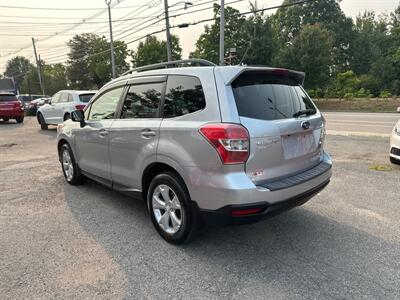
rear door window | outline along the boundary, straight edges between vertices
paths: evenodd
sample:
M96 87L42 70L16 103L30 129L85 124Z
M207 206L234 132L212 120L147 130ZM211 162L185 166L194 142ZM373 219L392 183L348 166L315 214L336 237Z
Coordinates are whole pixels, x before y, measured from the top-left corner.
M257 119L266 120L274 120L292 118L297 111L304 110L314 110L311 114L316 112L316 108L301 86L298 85L295 80L287 76L256 72L249 72L243 74L235 80L232 84L233 91L237 108L240 116Z
M206 104L205 98L202 86L200 81L197 77L189 76L184 76L172 75L168 77L166 92L164 104L164 118L171 118L180 116L184 115L201 110L205 108Z
M158 113L162 92L163 87L163 83L151 83L147 84L139 84L130 86L126 97L122 107L121 115L121 119L144 118L155 118L160 117Z

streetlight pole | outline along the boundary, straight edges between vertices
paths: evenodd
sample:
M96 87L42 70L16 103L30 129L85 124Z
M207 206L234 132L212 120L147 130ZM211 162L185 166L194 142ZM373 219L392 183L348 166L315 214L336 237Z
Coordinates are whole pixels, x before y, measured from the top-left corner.
M172 61L172 57L171 40L170 32L169 15L169 11L168 0L164 0L165 13L166 31L166 35L167 53L167 59L168 61Z
M109 24L110 38L110 43L111 59L112 73L112 77L113 79L116 78L115 64L114 51L113 38L112 27L111 14L111 10L110 3L111 5L111 0L105 0L105 2L108 7Z
M221 66L224 65L224 33L225 21L224 0L221 0L220 15L220 29L219 54L219 63Z

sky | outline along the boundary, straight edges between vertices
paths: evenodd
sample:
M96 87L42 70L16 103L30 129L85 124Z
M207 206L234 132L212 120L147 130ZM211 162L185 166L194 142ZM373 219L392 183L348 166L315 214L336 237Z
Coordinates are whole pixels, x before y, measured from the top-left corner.
M64 62L68 51L66 43L74 34L88 32L103 34L108 38L108 14L104 0L70 0L66 1L54 0L0 0L0 72L4 71L6 61L16 55L22 55L34 62L32 42L32 37L35 38L37 50L43 60L49 63ZM143 37L152 32L165 28L163 17L164 0L111 0L113 5L112 12L114 40L122 40L130 42ZM169 0L171 26L183 23L192 22L213 17L212 4L221 2L219 0L189 0L193 5L185 10L181 0ZM384 13L390 13L400 4L400 0L343 0L340 6L347 16L355 17L366 10L372 10L378 15ZM179 36L183 50L183 58L187 58L190 52L194 50L196 40L203 31L205 23L180 29L176 28L170 32ZM225 0L226 4L244 12L249 10L249 0ZM282 4L283 0L257 0L258 7L266 8ZM135 49L139 41L128 44L130 49ZM158 33L157 37L165 39L165 33ZM22 8L12 8L7 6L13 6Z

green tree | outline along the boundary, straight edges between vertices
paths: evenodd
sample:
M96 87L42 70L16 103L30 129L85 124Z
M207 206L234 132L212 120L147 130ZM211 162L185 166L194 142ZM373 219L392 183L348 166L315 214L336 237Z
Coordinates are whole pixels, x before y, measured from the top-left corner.
M4 74L5 77L9 77L14 78L15 85L18 90L22 89L21 88L21 85L28 73L33 67L33 66L28 59L22 56L16 56L8 61L6 65L6 68Z
M356 35L352 43L353 52L350 66L356 74L366 74L370 72L373 62L380 58L382 55L383 46L387 43L387 23L383 20L377 21L374 12L366 12L361 15L357 16L354 27Z
M278 59L281 66L293 69L304 71L306 74L305 86L309 89L325 87L330 83L330 67L332 63L332 36L331 32L317 24L313 25L305 25L292 41L291 45L289 45L282 50Z
M274 22L274 28L278 35L282 47L288 44L291 44L294 38L299 35L302 29L306 25L311 25L318 24L325 29L331 32L332 38L331 66L330 67L334 73L347 68L351 56L352 50L351 42L354 38L353 23L352 19L345 16L340 7L341 0L320 0L308 2L302 4L278 9L277 13L273 16ZM283 4L298 2L298 0L285 0Z
M45 85L45 91L47 95L52 95L56 93L57 91L68 88L67 75L66 68L63 64L57 63L59 64L47 65L46 63L42 69L43 74L43 78Z
M144 42L140 42L136 50L132 52L131 56L132 58L132 63L134 67L138 67L150 64L158 63L167 61L166 41L162 41L158 40L155 36L148 36ZM174 35L171 36L172 50L172 56L175 61L181 59L182 50L179 44L179 38Z
M225 7L225 34L224 47L227 51L231 48L236 48L236 57L229 60L233 65L239 62L245 53L251 42L249 39L246 23L247 22L245 17L241 16L239 11L230 7ZM218 18L211 26L207 25L206 24L204 33L200 35L200 36L196 43L196 50L190 54L190 57L206 59L215 63L219 63L219 32L220 28ZM220 6L214 3L214 17L217 18L220 14ZM251 28L252 32L251 36L254 37L254 28ZM250 60L251 56L249 56Z
M111 69L110 46L105 37L87 33L74 36L68 43L70 50L68 55L67 70L68 79L72 88L81 89L89 89L95 87L99 88L111 79ZM117 75L122 73L128 69L129 67L126 61L128 54L128 50L126 44L121 41L116 41L114 47L116 69Z

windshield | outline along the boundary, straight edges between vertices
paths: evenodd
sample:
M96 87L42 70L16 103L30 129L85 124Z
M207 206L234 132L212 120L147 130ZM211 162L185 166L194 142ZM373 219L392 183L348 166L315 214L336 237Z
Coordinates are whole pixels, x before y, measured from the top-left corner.
M240 116L264 120L275 120L295 117L297 112L307 110L308 115L316 113L316 108L301 86L288 76L271 74L258 72L247 72L238 77L232 84L236 104Z
M80 102L87 103L88 103L95 94L96 93L92 93L90 94L80 94L79 97L80 98Z

